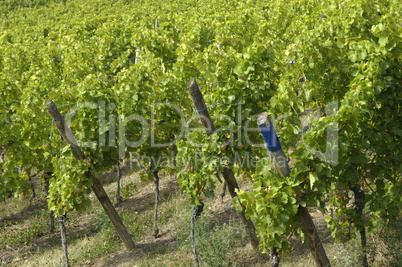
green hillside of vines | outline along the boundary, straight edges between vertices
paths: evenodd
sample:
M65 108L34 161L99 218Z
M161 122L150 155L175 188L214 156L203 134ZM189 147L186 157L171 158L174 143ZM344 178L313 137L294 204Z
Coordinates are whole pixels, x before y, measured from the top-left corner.
M254 190L250 193L239 191L238 198L247 209L246 214L255 224L262 252L269 247L288 248L286 236L296 232L303 235L298 225L297 206L317 207L325 214L327 224L335 238L349 235L353 228L375 230L382 219L397 217L402 204L401 101L401 60L402 6L398 0L341 1L249 0L171 0L159 1L131 0L53 1L4 0L0 4L0 143L6 155L0 166L0 198L5 199L10 192L16 196L29 190L28 176L34 173L51 173L48 206L59 215L70 209L84 210L89 202L87 194L92 182L83 176L84 171L101 173L114 167L118 159L132 154L151 157L175 157L164 169L177 175L181 187L194 205L213 194L222 165L231 167L254 182ZM272 117L283 148L293 165L289 179L280 178L269 165L243 166L236 159L252 158L259 162L266 160L266 148L250 144L264 142L258 131L248 132L247 127L256 127L255 116L265 111ZM81 146L87 161L75 161L69 148L63 143L45 107L48 98L55 102ZM186 86L193 77L199 85L216 127L222 129L215 135L208 136L203 132L186 128L201 128ZM350 203L356 190L364 191L364 210L360 217ZM304 126L300 116L312 111L316 111L307 131L300 137ZM166 143L181 139L167 146L158 148L154 143ZM142 174L144 178L153 176L148 167ZM218 148L213 142L221 144L228 140L231 145ZM204 159L202 167L197 166L196 157ZM195 144L209 144L200 148Z

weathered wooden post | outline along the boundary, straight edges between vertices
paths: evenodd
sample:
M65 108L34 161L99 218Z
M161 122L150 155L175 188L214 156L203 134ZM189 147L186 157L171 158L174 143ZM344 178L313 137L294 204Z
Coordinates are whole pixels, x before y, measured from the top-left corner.
M356 186L352 186L348 188L354 192L355 199L354 204L354 208L360 219L362 220L364 205L365 207L365 199L364 201L365 196L365 192ZM361 245L363 250L362 261L362 266L364 267L368 267L367 252L367 246L366 231L364 225L360 231L361 241Z
M120 159L118 159L117 162L117 167L116 165L117 173L117 185L116 198L116 202L115 206L117 207L118 206L122 203L122 199L120 191L121 185L121 180L122 174L120 164Z
M203 126L205 130L208 135L215 133L215 127L210 117L209 112L207 108L201 92L197 84L195 79L191 79L187 86L192 100L200 119ZM242 210L239 214L242 221L245 225L250 234L252 247L259 252L259 241L256 235L254 225L251 220L248 220L245 215L245 207L240 203ZM235 198L238 194L234 191L239 188L238 184L235 178L233 171L228 167L223 167L223 171L222 173L229 192L232 198Z
M273 159L275 169L281 177L288 177L290 174L290 169L288 165L287 160L284 154L272 123L270 120L267 112L263 112L257 119L257 124L262 134L267 145L268 152L269 156ZM316 230L314 223L312 220L307 208L300 206L298 208L298 214L300 218L301 228L308 231L309 235L306 240L306 242L316 262L316 266L325 267L331 266ZM279 264L279 258L278 261Z
M51 181L49 181L52 174L52 172L45 172L44 177L45 182L45 186L46 196L49 196L50 182ZM50 233L53 233L54 231L54 213L53 211L49 211L50 223L49 229L50 227Z
M62 265L64 267L70 267L69 259L68 256L67 245L66 228L64 223L65 221L65 215L61 216L58 216L60 227L61 236L62 248L62 252L63 256Z
M200 204L194 207L191 215L190 222L190 237L191 245L193 256L194 265L195 267L199 267L198 252L197 254L196 245L196 221L197 219L201 214L203 210L204 204L203 202L200 202Z
M92 175L90 171L84 172L84 176L88 179L92 178L93 182L92 189L114 226L120 238L123 242L127 250L132 250L135 246L129 234L120 217L115 209L112 204L108 196L103 187L99 181L96 177ZM73 135L53 101L49 99L46 103L46 107L54 122L61 136L67 145L70 145L73 155L76 160L85 160L85 159L78 145L75 140Z
M159 230L157 225L158 215L159 197L159 179L157 167L156 165L154 169L151 169L151 173L152 172L154 177L155 191L155 200L154 215L153 234L154 237L157 238L159 237ZM151 166L152 168L152 163Z

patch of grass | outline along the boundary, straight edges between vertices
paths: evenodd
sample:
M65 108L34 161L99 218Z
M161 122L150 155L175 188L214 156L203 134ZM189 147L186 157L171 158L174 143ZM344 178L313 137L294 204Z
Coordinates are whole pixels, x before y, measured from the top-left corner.
M372 233L367 235L367 257L369 266L378 267L390 266L393 267L402 266L402 220L400 218L395 220L387 222L384 222L378 232ZM362 262L363 250L360 244L360 235L356 232L356 238L349 240L345 243L331 242L324 244L325 249L332 266L337 267L347 267L362 266ZM314 260L310 252L305 246L306 245L297 242L294 247L294 251L289 254L283 255L281 261L281 266L285 267L289 266L294 267L314 266L315 264Z
M19 213L24 209L30 204L28 201L21 202L18 198L12 198L4 200L1 201L0 210L0 218L7 218Z
M123 221L126 226L128 231L132 237L133 241L135 242L139 239L147 234L151 234L153 230L153 211L145 210L140 213L129 211L122 212L121 215Z
M71 266L81 266L88 259L85 258L87 250L91 248L95 247L98 242L98 235L94 235L96 236L90 237L85 236L79 239L67 240L69 257L70 262ZM54 248L38 251L30 256L26 262L15 265L19 267L24 266L28 267L31 266L60 266L62 259L61 246L59 242Z
M152 239L154 201L148 195L146 201L134 207L134 212L130 206L125 205L126 210L119 212L122 219L137 246L134 253L124 253L125 249L108 217L94 197L92 206L82 214L73 211L68 214L67 232L68 236L68 249L71 266L98 264L108 265L116 260L129 266L189 266L193 264L191 244L189 237L189 224L192 208L184 194L168 190L162 193L158 219L158 226L163 236L159 239ZM7 262L0 266L59 266L61 261L61 248L58 235L51 238L39 237L49 232L48 226L49 220L47 211L37 204L34 211L28 203L10 199L5 206L0 207L1 222L0 245L0 254L14 252L16 247L32 247L5 257ZM266 260L259 258L249 244L249 238L242 223L238 220L236 210L214 206L216 199L208 199L203 213L197 221L197 250L201 266L267 266ZM384 223L377 233L367 235L368 246L367 250L369 266L402 266L402 221L400 217L395 221ZM360 237L357 233L357 238L344 243L336 243L330 238L325 241L324 246L333 267L361 266L361 256L363 252L360 246ZM298 239L294 239L294 252L281 255L281 267L314 266L315 262L308 248ZM135 195L150 182L127 179L129 191ZM32 249L35 243L46 241L48 245ZM116 185L108 185L109 191L113 193ZM321 230L320 235L328 236L328 230ZM56 232L59 225L56 218ZM148 186L148 194L152 188ZM211 206L214 213L207 207Z
M88 256L93 253L96 258L106 253L110 253L115 251L120 244L119 239L113 225L107 215L103 210L100 210L92 220L92 230L99 233L100 237L98 244L94 248L90 248L85 252L88 254L87 258L93 258Z
M355 239L345 243L334 243L332 247L332 251L333 255L328 255L330 261L331 261L332 265L337 266L352 267L361 265L361 261L363 253L363 252L358 242L359 240Z
M26 245L30 243L37 238L43 236L49 232L48 220L48 216L47 211L43 210L28 221L28 227L23 227L19 229L12 224L8 224L8 227L4 227L4 233L0 241L0 249L3 249L11 247L15 247L21 245L21 244Z
M229 221L229 223L220 223L212 224L210 216L206 210L197 221L196 228L196 247L199 259L201 265L206 266L236 266L236 262L241 260L237 250L243 247L248 243L249 239L242 223L236 220ZM191 243L189 235L190 231L190 219L191 209L188 209L181 215L185 217L184 223L177 228L177 238L181 243L181 249L186 250L191 256Z
M400 217L392 221L385 222L380 228L378 232L370 235L368 239L368 261L370 265L382 267L383 266L402 266L402 216L398 216Z
M76 257L75 262L79 262L82 260L89 260L101 257L105 255L124 249L116 231L107 214L101 209L92 220L91 223L92 227L92 231L97 233L94 237L98 241L82 251L80 256ZM140 215L136 212L126 211L122 211L120 215L128 231L131 235L134 242L135 242L142 237L152 231L152 213L148 211L143 211Z
M401 238L402 234L402 222L401 218L396 218L395 220L384 222L378 231L367 235L367 249L366 247L367 258L369 266L377 267L390 266L402 266L402 242ZM329 253L330 260L334 266L362 266L362 257L364 252L360 244L360 235L356 233L356 237L343 244L337 243L332 244Z

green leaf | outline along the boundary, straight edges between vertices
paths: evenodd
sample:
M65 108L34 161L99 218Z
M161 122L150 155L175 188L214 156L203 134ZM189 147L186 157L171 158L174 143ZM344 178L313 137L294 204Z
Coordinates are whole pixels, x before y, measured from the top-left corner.
M311 172L309 174L310 188L312 189L314 184L317 179L317 177L315 173Z
M280 212L282 213L279 213L279 217L280 219L283 223L287 223L288 222L290 218L288 214L284 212Z
M379 38L379 42L380 46L385 47L387 45L388 41L388 36L384 36Z
M280 236L284 233L285 229L284 225L282 224L275 224L268 227L269 234L270 233L272 235L276 234Z

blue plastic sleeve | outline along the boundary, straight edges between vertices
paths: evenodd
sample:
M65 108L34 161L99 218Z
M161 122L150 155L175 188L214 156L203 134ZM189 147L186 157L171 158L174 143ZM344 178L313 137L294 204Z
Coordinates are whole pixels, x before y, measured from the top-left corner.
M278 137L274 128L272 124L271 123L269 128L265 126L259 127L261 133L269 151L274 152L279 151L277 150L281 149L281 145Z

